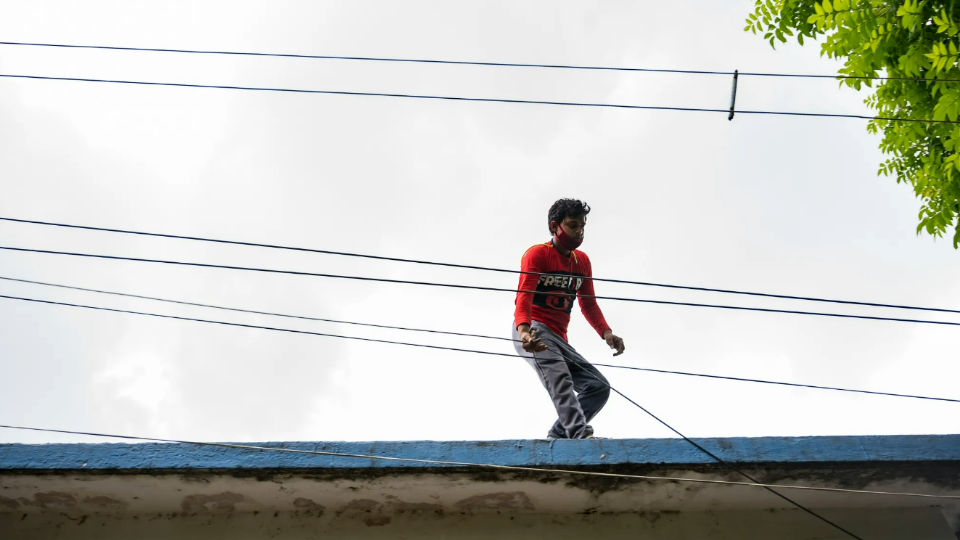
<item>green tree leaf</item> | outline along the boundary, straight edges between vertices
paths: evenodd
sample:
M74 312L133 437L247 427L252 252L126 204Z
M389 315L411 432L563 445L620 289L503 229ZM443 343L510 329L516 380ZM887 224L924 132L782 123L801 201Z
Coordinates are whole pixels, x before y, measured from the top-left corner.
M949 79L960 79L960 47L954 38L960 34L960 27L954 18L960 17L960 3L954 0L757 0L754 11L748 17L746 31L761 32L772 47L795 33L799 44L804 45L806 38L825 37L820 47L821 55L844 62L839 74L851 77L872 77L882 73L894 79L878 81L850 78L840 80L840 84L859 90L864 86L875 88L864 101L879 117L895 119L926 119L956 121L960 118L960 84ZM894 120L873 120L867 126L868 133L880 135L879 147L888 157L877 169L878 176L890 176L899 184L909 185L921 203L916 230L939 238L951 233L954 248L960 248L960 125L945 123L907 123Z

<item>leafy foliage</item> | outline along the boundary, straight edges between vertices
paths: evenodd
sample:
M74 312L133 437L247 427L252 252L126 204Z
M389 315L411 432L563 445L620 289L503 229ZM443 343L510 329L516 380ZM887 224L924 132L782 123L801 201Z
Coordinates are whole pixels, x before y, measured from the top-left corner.
M755 11L748 16L746 30L761 35L773 46L794 36L802 46L806 39L825 38L821 46L821 55L846 60L839 72L842 84L860 90L862 86L877 88L864 102L877 112L877 118L869 123L868 132L882 134L881 150L889 156L879 167L878 175L895 176L897 182L911 185L922 202L917 231L941 237L953 228L953 248L960 248L960 133L960 124L897 121L901 119L947 120L955 122L960 116L960 1L947 0L757 0ZM900 79L878 81L850 77L875 77L881 75Z

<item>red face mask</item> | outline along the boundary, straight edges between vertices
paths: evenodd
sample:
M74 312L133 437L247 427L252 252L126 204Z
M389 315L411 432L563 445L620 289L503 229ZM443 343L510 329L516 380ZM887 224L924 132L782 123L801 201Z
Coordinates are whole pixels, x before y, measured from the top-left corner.
M565 249L572 251L578 248L583 243L583 237L578 237L580 238L573 237L566 233L562 226L558 226L559 230L555 237Z

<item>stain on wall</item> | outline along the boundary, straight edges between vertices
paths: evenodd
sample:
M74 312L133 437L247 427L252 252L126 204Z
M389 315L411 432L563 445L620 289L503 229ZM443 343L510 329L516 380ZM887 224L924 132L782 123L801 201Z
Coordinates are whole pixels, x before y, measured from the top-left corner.
M68 493L57 491L48 491L46 492L38 492L34 494L33 499L29 499L22 497L18 499L19 503L25 506L39 507L45 509L51 508L54 509L64 509L76 506L76 498L72 495Z
M479 495L467 498L457 502L455 506L463 511L471 512L482 511L523 510L531 511L535 509L532 502L525 492L504 492Z
M236 505L240 503L244 500L244 496L236 493L228 492L211 495L197 494L186 496L181 502L181 507L183 511L187 513L206 512L231 512L236 509Z
M121 509L126 507L128 503L106 496L94 496L90 497L83 498L83 503L96 507L106 509Z
M386 506L388 510L396 513L427 514L444 515L444 510L442 504L430 503L412 503L399 500L391 500Z
M337 511L336 515L338 516L344 514L369 513L380 508L380 503L374 500L368 499L355 499L346 504Z
M388 525L392 519L390 516L369 516L364 519L365 525L369 527L376 527Z
M309 514L316 514L321 517L325 511L325 507L308 498L299 497L293 501L293 506L299 510L303 510Z

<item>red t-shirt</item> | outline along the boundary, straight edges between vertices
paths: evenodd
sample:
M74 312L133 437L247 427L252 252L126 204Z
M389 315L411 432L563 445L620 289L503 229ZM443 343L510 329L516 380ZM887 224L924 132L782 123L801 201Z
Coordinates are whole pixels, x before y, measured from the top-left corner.
M610 328L606 322L596 300L593 279L583 279L592 277L592 268L589 258L582 251L574 250L569 258L564 256L553 246L552 241L531 247L522 257L521 271L544 274L521 274L517 290L537 292L518 292L515 302L515 326L525 323L530 324L532 320L539 321L566 340L574 294L578 297L581 311L594 329L601 335ZM567 293L562 295L545 293Z

